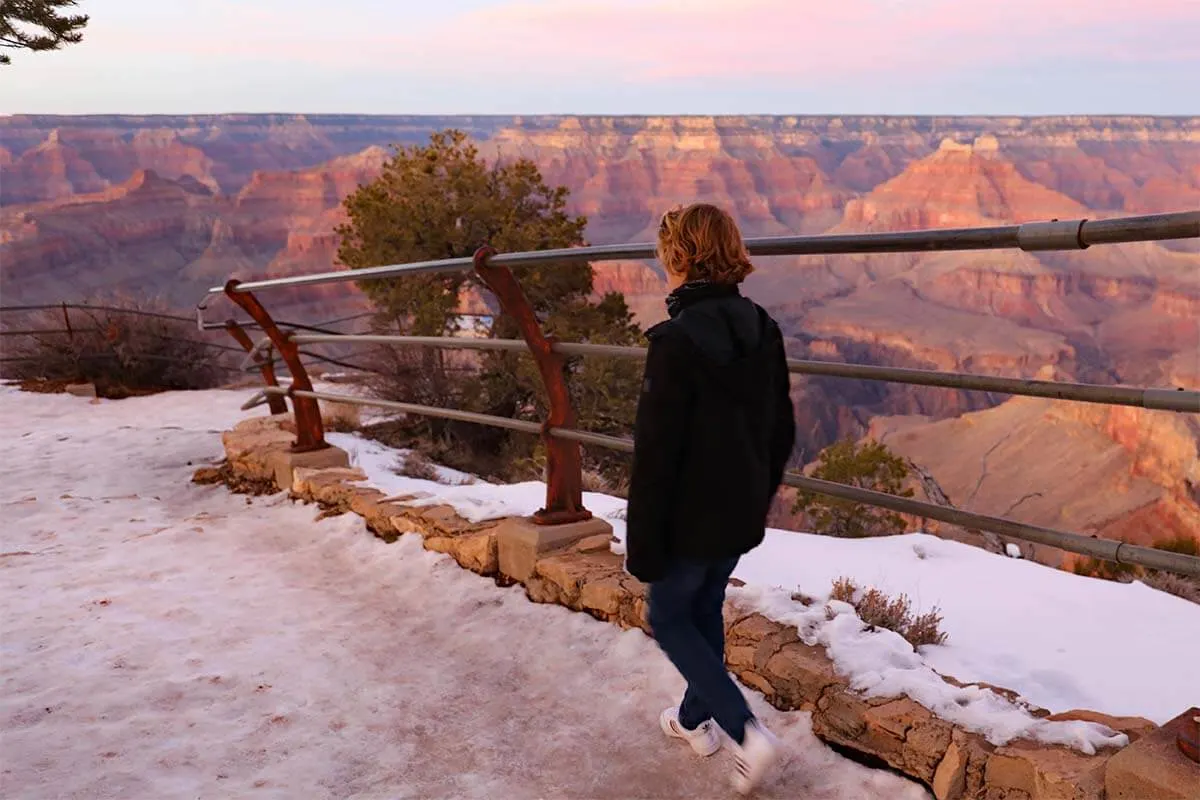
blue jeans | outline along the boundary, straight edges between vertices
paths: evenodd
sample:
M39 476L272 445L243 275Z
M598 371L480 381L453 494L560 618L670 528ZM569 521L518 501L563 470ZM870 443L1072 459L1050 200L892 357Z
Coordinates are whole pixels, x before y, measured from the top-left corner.
M742 693L725 669L723 607L727 583L739 560L735 558L715 563L675 562L661 580L652 583L649 588L649 621L655 640L688 683L679 714L680 723L687 729L693 729L711 717L735 742L742 743L745 725L753 716Z

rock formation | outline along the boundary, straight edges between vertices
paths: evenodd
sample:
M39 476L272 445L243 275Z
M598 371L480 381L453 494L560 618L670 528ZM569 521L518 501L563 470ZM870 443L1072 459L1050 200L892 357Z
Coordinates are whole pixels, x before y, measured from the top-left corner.
M1200 510L1194 488L1200 484L1199 425L1184 415L1136 408L1058 402L1037 398L1014 398L994 408L940 421L919 417L875 417L869 427L869 435L928 469L956 507L1034 524L1115 538L1146 546L1181 535L1200 539ZM1026 556L1055 565L1064 564L1065 554L1053 548L1022 544Z
M732 209L749 235L959 226L1189 209L1200 206L1200 118L1091 117L999 118L967 117L420 117L232 115L216 117L0 117L0 245L5 303L55 301L116 288L163 295L185 307L231 275L289 275L332 268L343 197L377 173L390 145L423 142L432 130L455 126L472 135L487 158L532 158L550 183L568 186L574 211L588 215L591 243L650 240L663 210L677 203L706 199ZM1018 376L1049 370L1061 380L1200 387L1200 243L1170 242L1096 248L1072 253L973 252L862 257L759 259L746 291L770 307L783 322L793 356ZM839 436L865 434L873 417L918 416L930 471L960 448L973 453L987 438L961 420L1013 418L1010 424L1092 432L1060 443L1081 463L1091 457L1092 434L1119 448L1098 423L1007 404L990 416L956 416L995 407L1003 396L820 378L795 381L800 431L796 457L806 461ZM650 264L627 262L597 265L596 291L621 290L644 324L663 318L663 283ZM359 309L363 298L347 283L272 296L273 309L298 319ZM1112 521L1137 512L1170 527L1188 514L1146 498L1179 496L1161 472L1130 478ZM1157 427L1135 427L1156 448L1178 435ZM994 496L997 509L1024 496L1018 481ZM1102 518L1078 517L1079 524L1115 532Z

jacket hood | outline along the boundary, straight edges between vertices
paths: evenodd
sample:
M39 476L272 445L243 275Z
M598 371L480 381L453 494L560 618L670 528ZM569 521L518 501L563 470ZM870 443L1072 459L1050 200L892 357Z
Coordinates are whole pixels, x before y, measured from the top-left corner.
M673 318L662 325L685 335L700 353L711 381L724 391L741 400L749 400L761 382L756 376L769 367L776 330L767 313L752 301L739 294L735 291L696 298L677 310Z
M765 333L766 319L756 304L740 295L702 300L686 307L672 321L715 366L727 366L754 356L762 347Z

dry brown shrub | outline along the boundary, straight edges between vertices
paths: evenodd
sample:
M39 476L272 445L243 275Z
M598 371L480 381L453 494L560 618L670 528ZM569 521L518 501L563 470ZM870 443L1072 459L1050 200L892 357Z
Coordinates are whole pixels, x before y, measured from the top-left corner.
M325 431L346 433L358 431L361 427L361 419L360 406L348 403L320 400L320 411Z
M1171 594L1194 603L1200 604L1200 580L1165 572L1148 572L1142 579L1147 585L1158 590Z
M893 600L878 589L869 588L856 606L859 617L869 626L885 628L903 634L911 622L910 603L906 595L902 594Z
M16 327L21 330L46 331L13 337L4 342L5 356L14 360L4 364L4 375L39 389L73 383L93 383L100 397L119 398L161 391L214 388L231 375L238 374L222 356L228 347L197 331L194 323L170 313L166 304L147 298L97 298L90 308L38 312L30 315Z
M893 599L876 588L868 588L858 600L860 589L852 578L841 576L833 582L831 599L848 603L854 606L859 617L865 625L875 628L884 628L899 634L916 649L924 645L944 644L948 637L940 628L942 617L936 607L929 612L913 617L909 598L904 593Z
M940 630L942 618L935 606L933 610L915 617L907 627L903 635L906 640L916 648L926 645L944 645L948 637L946 633Z
M835 580L833 584L831 599L837 600L854 605L854 599L858 591L858 587L852 578L842 576Z
M605 494L610 494L612 491L612 486L609 480L605 476L598 472L587 469L583 469L581 474L582 480L582 487L584 491Z
M401 463L396 468L397 473L409 478L432 481L439 481L439 474L437 468L428 458L418 451L413 450L403 456Z

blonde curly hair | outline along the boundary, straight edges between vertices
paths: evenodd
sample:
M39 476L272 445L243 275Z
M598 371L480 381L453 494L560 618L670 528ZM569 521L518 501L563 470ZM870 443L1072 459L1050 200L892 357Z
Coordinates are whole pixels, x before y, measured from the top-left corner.
M657 252L659 259L667 271L686 280L707 280L719 283L740 284L753 270L740 230L730 214L716 206L705 203L696 203L669 210L662 216L658 233Z

